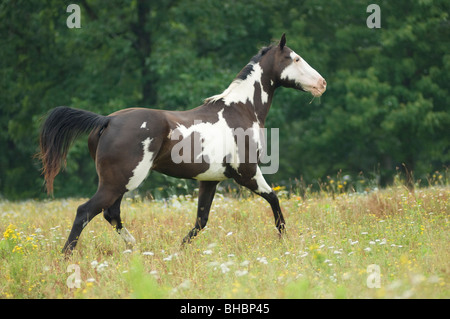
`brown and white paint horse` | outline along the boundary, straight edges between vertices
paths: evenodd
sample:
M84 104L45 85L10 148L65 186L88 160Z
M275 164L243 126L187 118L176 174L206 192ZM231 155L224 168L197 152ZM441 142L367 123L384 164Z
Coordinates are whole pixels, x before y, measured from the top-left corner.
M309 92L314 96L320 96L326 91L326 80L295 52L286 46L286 39L284 33L279 43L261 49L242 70L224 92L206 99L203 105L188 111L169 111L140 108L129 108L104 116L81 110L65 107L57 107L50 112L42 127L40 138L40 152L47 189L50 194L53 190L53 181L65 160L70 145L80 134L90 132L88 143L90 153L95 162L99 179L97 191L93 197L78 207L74 223L62 252L70 253L74 248L84 227L98 214L103 212L105 218L123 238L129 247L135 243L135 238L121 225L120 206L123 194L138 187L152 170L180 178L199 180L199 194L197 216L194 227L183 240L183 244L191 241L206 224L217 185L220 181L230 178L266 199L272 208L276 226L281 235L285 229L285 223L276 194L266 182L256 161L250 161L250 150L261 151L261 138L258 129L263 128L276 87L283 86ZM235 156L242 153L242 145L239 150L233 130L240 129L245 130L253 128L253 135L245 140L245 156ZM178 143L190 140L193 146L187 160L180 161L176 155L185 157L187 148L174 152Z

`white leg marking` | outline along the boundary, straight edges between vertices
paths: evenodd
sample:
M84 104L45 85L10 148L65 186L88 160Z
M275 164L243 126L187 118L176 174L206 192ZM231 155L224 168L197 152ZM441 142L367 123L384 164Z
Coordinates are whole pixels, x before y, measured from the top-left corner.
M128 246L133 246L136 242L135 238L133 237L125 227L123 227L120 231L119 233L120 235L123 239L127 245Z
M152 140L149 136L147 139L142 142L143 148L143 152L144 154L142 159L133 171L133 175L126 186L127 190L132 190L138 187L143 181L146 177L152 165L153 159L153 152L149 152L149 147Z
M256 182L258 187L256 191L256 192L260 194L263 193L271 193L272 191L271 187L268 185L263 176L259 167L258 165L257 170L255 176L252 178L257 181Z

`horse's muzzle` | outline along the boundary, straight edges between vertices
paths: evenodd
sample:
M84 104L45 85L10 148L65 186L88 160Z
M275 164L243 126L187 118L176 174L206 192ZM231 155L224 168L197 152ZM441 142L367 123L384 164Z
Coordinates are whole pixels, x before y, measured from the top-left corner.
M321 77L317 82L315 86L313 86L311 90L311 94L315 97L318 97L322 95L326 90L327 83L325 79Z

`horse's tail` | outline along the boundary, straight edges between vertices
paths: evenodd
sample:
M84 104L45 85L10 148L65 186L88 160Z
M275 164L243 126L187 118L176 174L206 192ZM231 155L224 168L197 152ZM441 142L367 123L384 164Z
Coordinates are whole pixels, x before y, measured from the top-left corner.
M90 131L95 128L106 127L111 118L87 111L65 107L57 107L50 111L46 119L41 128L40 137L40 151L39 156L42 162L43 167L42 169L46 184L48 194L53 193L53 183L54 179L59 172L62 164L64 165L69 148L74 140L82 134Z

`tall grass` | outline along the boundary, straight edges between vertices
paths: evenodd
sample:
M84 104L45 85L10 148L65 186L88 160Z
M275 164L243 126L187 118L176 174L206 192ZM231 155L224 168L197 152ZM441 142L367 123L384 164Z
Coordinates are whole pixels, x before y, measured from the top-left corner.
M121 239L99 214L84 230L74 255L67 260L59 253L68 235L77 207L86 199L74 199L51 201L0 202L0 298L449 298L449 211L450 187L438 184L411 192L401 184L384 190L370 190L365 192L341 191L336 180L332 184L330 179L327 185L335 184L335 190L325 188L320 192L289 192L281 187L276 187L287 223L287 235L280 239L274 226L272 213L269 206L262 198L246 193L241 196L216 195L207 228L186 248L180 246L181 240L193 226L197 200L195 196L180 196L164 201L153 201L137 198L128 198L122 202L122 215L125 225L138 241L134 251L127 250ZM380 288L370 288L370 264L379 266ZM68 285L68 279L76 275L74 268L79 270L79 288Z

